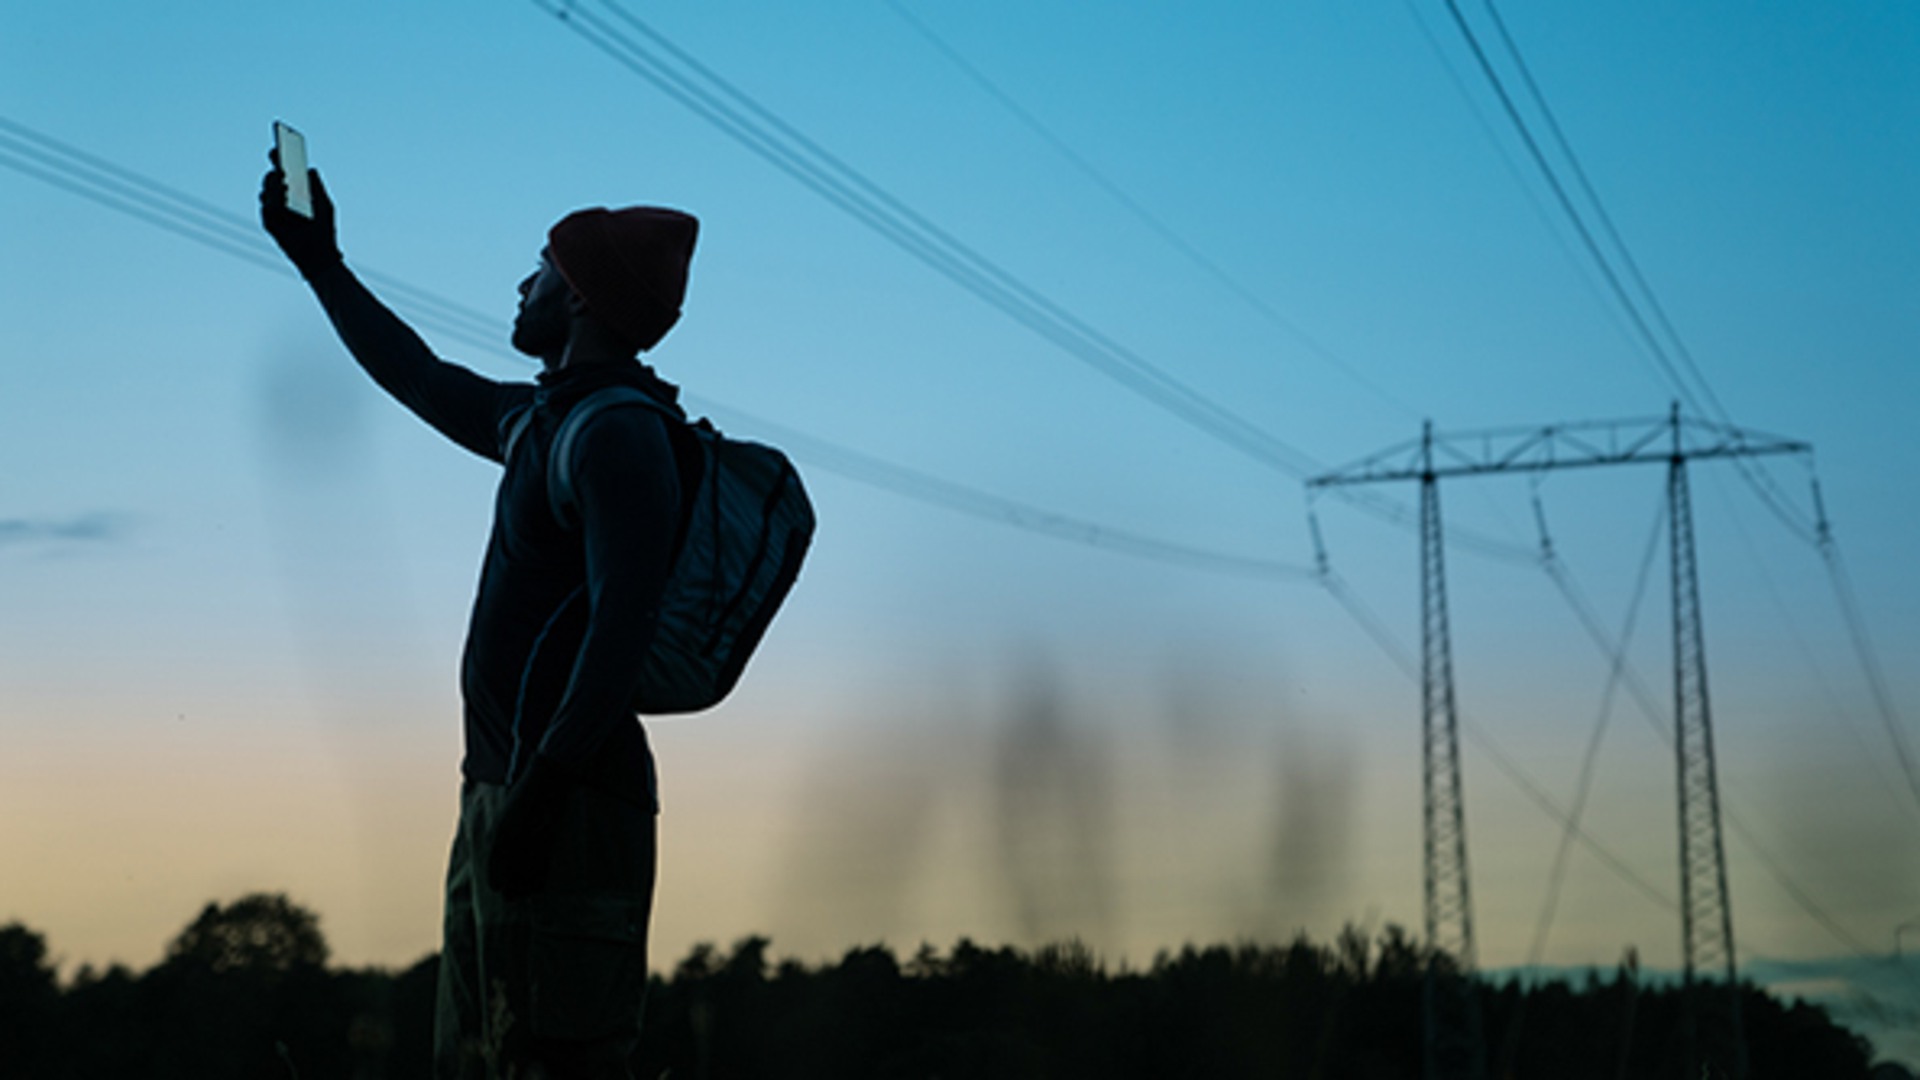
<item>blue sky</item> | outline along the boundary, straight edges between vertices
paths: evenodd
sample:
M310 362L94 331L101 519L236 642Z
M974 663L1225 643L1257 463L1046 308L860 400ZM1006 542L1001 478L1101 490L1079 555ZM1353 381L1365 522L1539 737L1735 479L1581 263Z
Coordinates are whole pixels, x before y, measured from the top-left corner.
M0 768L1 915L25 919L70 960L147 962L206 898L284 888L319 910L344 960L399 963L430 949L458 755L454 669L494 478L366 384L297 282L64 191L15 167L0 170L3 263L0 525L0 708L13 748ZM760 931L805 956L868 940L1030 939L1075 931L1115 956L1202 939L1419 919L1417 690L1349 614L1313 583L1240 578L1103 551L875 489L797 451L823 520L808 572L738 697L712 716L656 724L668 810L657 950ZM893 7L881 3L636 5L649 25L896 197L1085 323L1327 468L1410 438L1429 417L1441 431L1663 414L1675 390L1636 342L1439 3L1077 7L903 1L904 9L1234 285L1225 286L988 94ZM653 358L732 431L773 438L756 419L1048 512L1210 551L1308 566L1314 558L1301 482L1181 421L932 271L595 49L535 4L69 5L9 11L0 44L0 117L249 217L272 118L301 126L338 202L347 258L505 322L548 224L580 204L667 203L704 220L685 318ZM1818 458L1768 466L1800 513L1816 471L1905 737L1912 742L1920 582L1906 555L1919 507L1908 434L1920 277L1920 16L1911 5L1633 4L1591 10L1502 9L1536 80L1714 393L1737 423L1812 442ZM1693 479L1722 782L1745 835L1728 837L1737 941L1755 962L1883 955L1920 907L1920 818L1819 559L1724 465L1700 464ZM1538 567L1449 551L1482 962L1525 963L1560 833L1485 748L1567 805L1607 684L1606 664ZM1559 551L1608 626L1622 626L1663 489L1658 468L1460 481L1442 491L1450 523L1531 548L1537 495ZM1652 723L1622 697L1607 725L1586 826L1649 883L1675 893L1670 764ZM1643 890L1576 849L1543 962L1610 966L1631 943L1652 967L1678 962L1677 920ZM1405 648L1418 645L1414 534L1326 497L1315 503L1334 567ZM1664 549L1658 552L1630 652L1658 702L1669 694ZM525 362L429 331L440 350L498 377L525 377Z

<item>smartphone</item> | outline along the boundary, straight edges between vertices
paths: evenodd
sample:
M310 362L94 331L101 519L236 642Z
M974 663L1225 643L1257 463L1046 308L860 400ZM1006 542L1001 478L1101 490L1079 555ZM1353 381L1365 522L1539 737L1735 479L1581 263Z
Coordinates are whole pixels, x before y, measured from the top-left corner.
M288 209L305 217L312 218L314 214L309 179L309 168L305 137L300 132L277 119L273 125L275 145L282 170L285 174L287 191L286 204Z

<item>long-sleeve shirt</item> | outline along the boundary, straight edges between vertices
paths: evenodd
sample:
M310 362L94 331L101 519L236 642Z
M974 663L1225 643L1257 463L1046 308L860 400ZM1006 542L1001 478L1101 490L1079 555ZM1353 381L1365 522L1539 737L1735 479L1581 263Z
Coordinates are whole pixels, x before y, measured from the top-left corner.
M571 528L557 520L549 501L549 455L565 411L593 390L616 384L635 386L676 410L677 391L638 362L574 366L540 375L537 383L496 381L440 358L340 263L310 273L309 281L346 348L379 385L423 420L464 449L504 465L462 662L466 778L508 784L537 752L572 768L590 785L640 805L657 805L651 750L630 704L645 651L651 640L680 519L681 478L669 425L651 409L605 409L582 431L570 469L578 512ZM511 426L528 409L531 416L506 457Z

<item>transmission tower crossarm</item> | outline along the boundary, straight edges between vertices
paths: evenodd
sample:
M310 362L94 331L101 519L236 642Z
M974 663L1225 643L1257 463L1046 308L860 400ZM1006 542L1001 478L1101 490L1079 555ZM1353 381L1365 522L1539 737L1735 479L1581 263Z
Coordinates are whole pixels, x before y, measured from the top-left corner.
M1675 414L1661 418L1603 421L1580 421L1536 427L1509 427L1446 434L1434 433L1399 444L1344 467L1308 479L1311 488L1515 472L1540 472L1558 469L1639 463L1669 464L1678 456L1681 460L1809 453L1809 443Z

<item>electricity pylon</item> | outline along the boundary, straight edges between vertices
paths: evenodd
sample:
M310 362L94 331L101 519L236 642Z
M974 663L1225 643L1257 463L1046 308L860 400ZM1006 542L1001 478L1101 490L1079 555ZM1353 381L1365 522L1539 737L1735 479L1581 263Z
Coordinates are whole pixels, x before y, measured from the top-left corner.
M1424 916L1427 940L1435 955L1450 958L1450 970L1430 969L1425 998L1425 1069L1429 1080L1485 1076L1480 1020L1469 983L1475 959L1461 778L1437 482L1449 477L1639 463L1667 463L1671 526L1676 754L1685 978L1687 1075L1743 1080L1747 1075L1710 714L1704 641L1686 463L1691 460L1809 452L1805 443L1682 417L1677 403L1667 419L1587 422L1436 436L1429 422L1419 438L1308 481L1310 488L1417 480L1421 486L1422 687Z

